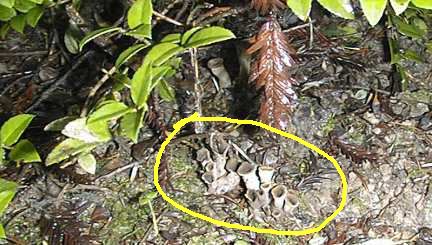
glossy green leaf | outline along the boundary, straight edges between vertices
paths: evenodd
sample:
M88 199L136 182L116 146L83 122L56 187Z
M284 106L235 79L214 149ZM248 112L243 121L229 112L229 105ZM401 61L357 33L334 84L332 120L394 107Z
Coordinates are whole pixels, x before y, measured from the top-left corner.
M191 37L193 34L202 29L204 28L200 26L196 26L198 27L194 27L185 32L181 37L181 45L185 45Z
M0 143L6 146L11 146L17 142L34 117L33 115L26 114L22 114L11 118L3 124L0 130Z
M391 5L394 10L397 16L398 15L399 15L405 11L408 7L411 0L390 0Z
M38 23L40 19L43 15L44 12L42 7L38 6L37 6L33 8L26 14L26 20L27 24L34 28Z
M13 8L14 4L15 4L15 0L0 0L0 5L1 5L8 8Z
M152 65L158 66L162 65L172 57L178 54L184 50L185 49L177 44L171 43L161 43L156 45L155 45L147 54L145 59L154 64Z
M189 39L185 45L186 48L196 48L201 47L215 43L235 38L235 36L231 31L224 28L215 26L216 27L212 27L204 28L194 33Z
M430 0L412 0L411 2L417 7L427 9L432 9L432 1Z
M55 164L84 152L89 152L94 149L97 145L98 144L91 143L87 143L79 140L73 139L66 139L54 148L49 154L45 162L46 166L49 166Z
M175 100L175 92L173 88L164 80L162 80L158 83L157 87L160 97L164 100L170 102Z
M312 0L287 0L287 4L290 9L302 20L304 21L307 19L308 19L311 9L312 4Z
M119 118L124 115L130 112L131 110L129 107L122 103L113 101L112 103L109 103L102 106L95 111L90 115L88 119L87 124L90 124L95 123L100 121L104 122Z
M139 109L144 108L147 104L147 100L151 92L151 88L153 76L151 70L152 72L152 63L145 60L144 62L134 75L131 82L131 93L132 99L135 104Z
M9 155L9 159L16 162L29 163L37 162L41 162L41 159L36 149L33 145L29 140L20 140L14 147L11 151Z
M25 15L20 15L13 17L10 22L10 26L16 31L20 33L23 33L26 23L26 19Z
M326 9L332 13L340 17L347 19L354 19L353 9L349 1L343 0L318 0L319 3Z
M122 135L129 138L132 142L137 143L140 129L143 127L143 122L145 113L145 109L144 108L137 111L138 112L133 112L125 115L121 120L120 125L121 135Z
M16 0L14 7L17 10L23 13L27 13L28 12L35 7L36 7L36 3L33 2L29 0Z
M28 0L30 1L37 4L41 4L44 3L44 0Z
M95 39L101 36L106 34L111 33L121 32L122 30L122 28L118 27L106 27L108 28L104 28L96 30L86 35L81 41L79 45L79 50L81 51L86 44Z
M115 66L118 68L126 62L131 58L144 49L150 45L148 44L138 44L130 47L121 53L118 57L115 63Z
M3 23L0 28L0 39L4 39L6 36L10 28L10 27L9 23ZM0 20L1 22L1 18Z
M16 11L14 9L5 7L5 6L0 5L0 21L7 21L11 20L15 15L16 17Z
M387 0L360 0L360 3L363 11L369 23L373 26L375 26L380 20L383 15L385 9L387 4Z
M79 39L78 32L76 32L71 24L66 31L64 36L64 40L65 46L68 51L73 54L75 54L79 53Z
M164 42L174 43L177 44L181 42L181 37L183 36L179 33L172 33L167 35L160 41L161 43Z
M88 154L80 154L77 161L80 167L85 171L90 174L93 174L93 176L96 172L97 165L97 161L95 157L90 153L86 153Z
M153 77L152 81L151 90L158 84L161 79L165 77L165 75L172 71L172 68L169 66L161 66L159 67L153 67L152 70Z
M153 12L152 0L137 0L131 7L128 12L128 18L127 16L128 25L130 29L134 29L139 26L144 25L151 25L151 21Z

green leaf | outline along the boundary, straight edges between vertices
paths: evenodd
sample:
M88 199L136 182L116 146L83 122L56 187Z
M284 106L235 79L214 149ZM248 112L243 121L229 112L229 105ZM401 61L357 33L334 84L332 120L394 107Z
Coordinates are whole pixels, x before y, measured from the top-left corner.
M131 58L144 49L150 45L148 44L138 44L130 47L121 53L118 57L115 63L115 66L118 68L123 64L129 60Z
M146 111L144 108L137 111L138 112L133 112L125 115L121 120L120 125L121 135L128 137L131 140L136 144L138 141L139 132L142 127L143 127L143 123L144 117Z
M349 1L343 0L318 0L319 3L326 9L332 13L340 17L347 19L354 19L354 15L352 11L352 6L351 6Z
M235 36L231 31L224 28L215 26L216 27L212 27L204 28L196 32L190 37L185 46L187 48L196 48L204 46L223 41L235 38Z
M33 8L26 14L26 18L27 24L34 28L35 28L41 17L42 17L44 12L42 7L37 6Z
M79 53L79 35L77 31L73 25L70 25L66 31L64 37L64 41L66 49L67 49L70 53L75 54Z
M312 0L287 0L287 4L291 9L301 20L306 21L306 20L309 16L311 9L312 4Z
M1 5L0 6L0 21L8 21L14 17L15 15L16 17L16 11L14 9L5 7Z
M114 102L110 103L104 105L99 108L89 116L87 123L88 124L96 123L97 122L101 121L106 122L112 120L112 119L116 119L130 112L131 110L129 107L122 103L113 101Z
M89 152L94 149L97 145L98 144L92 143L87 143L79 140L73 139L66 139L54 148L49 154L45 162L46 166L50 166L54 164L58 163L71 157L79 154L85 152Z
M0 215L4 214L9 204L12 200L17 190L18 186L15 182L8 181L3 179L0 179Z
M98 121L87 125L88 128L93 135L97 136L99 142L106 142L112 139L112 135L110 131L109 125L107 121Z
M417 7L425 9L432 9L432 1L430 0L412 0L411 2Z
M154 66L159 66L163 64L167 61L172 57L178 54L184 50L184 48L176 44L172 43L162 43L155 45L148 53L145 59L149 61L147 62L152 62Z
M14 147L11 151L9 155L10 159L16 162L29 163L37 162L41 162L41 159L37 151L33 145L29 140L20 140Z
M79 155L78 159L78 163L80 167L88 173L94 175L96 172L97 165L97 161L95 157L90 153L86 153L88 154L83 154Z
M28 0L16 0L14 7L17 10L23 13L25 13L29 12L32 8L36 7L36 3L33 2Z
M170 102L174 100L175 98L175 92L173 88L164 80L161 80L157 86L159 93L159 94L163 100Z
M128 12L128 25L130 29L134 29L139 26L142 25L151 25L151 21L153 12L152 0L137 0L131 7Z
M169 34L164 37L160 42L162 43L164 42L168 42L178 44L182 41L181 40L182 35L179 33L171 33L173 34Z
M360 3L363 11L369 23L373 26L375 26L380 20L383 14L387 4L387 0L360 0Z
M161 79L165 77L165 75L169 73L172 69L170 66L161 66L159 67L153 67L152 70L153 77L152 81L151 90L158 84Z
M393 16L392 20L398 31L404 35L409 37L419 39L423 38L426 34L426 32L416 26L416 25L405 23L403 19L397 16Z
M4 164L5 156L6 152L5 154L5 149L1 147L0 148L0 166Z
M136 106L140 109L145 107L147 102L147 100L151 92L150 88L151 88L153 76L151 70L152 72L152 63L145 60L144 62L134 75L131 82L131 95L132 99Z
M0 239L6 239L7 238L5 232L4 228L2 224L0 224Z
M0 0L0 5L1 5L8 8L13 8L15 3L15 0Z
M16 31L23 34L24 29L26 24L26 19L25 15L20 15L13 17L10 22L11 27Z
M10 28L10 27L9 23L3 23L5 24L1 25L0 30L0 39L4 39L6 36ZM1 12L0 14L1 16ZM1 22L1 18L0 20Z
M152 38L151 29L151 25L145 24L144 24L131 31L127 32L126 35L131 36L137 39L142 40L146 39L146 38L150 39Z
M194 27L190 29L183 34L181 38L181 45L183 45L184 46L189 40L193 34L202 29L204 28L200 26L196 26L198 27Z
M45 1L43 0L28 0L30 1L37 4L41 4Z
M405 11L408 7L411 0L390 0L391 5L393 8L397 16L398 15L399 15Z
M11 146L17 142L34 117L33 115L26 114L22 114L11 118L3 124L0 130L0 143L6 146Z
M108 27L106 28L102 28L89 33L82 39L79 45L79 50L81 51L86 44L95 39L103 35L110 33L121 32L122 30L122 28L118 27Z

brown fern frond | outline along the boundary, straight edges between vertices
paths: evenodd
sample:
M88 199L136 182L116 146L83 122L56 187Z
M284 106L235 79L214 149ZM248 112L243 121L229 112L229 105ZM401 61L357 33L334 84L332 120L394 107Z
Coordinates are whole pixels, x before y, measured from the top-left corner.
M276 11L278 10L286 7L286 4L281 0L251 0L251 4L253 8L257 10L262 14L266 14L270 12L271 11Z
M296 52L289 44L286 37L282 31L280 26L275 19L271 19L263 25L257 36L253 39L253 45L246 51L250 54L258 52L258 54L252 63L250 81L255 81L257 89L265 88L260 110L260 120L265 123L285 131L288 126L293 108L297 103L297 95L293 89L292 85L297 83L290 73L290 68L296 63L292 56Z

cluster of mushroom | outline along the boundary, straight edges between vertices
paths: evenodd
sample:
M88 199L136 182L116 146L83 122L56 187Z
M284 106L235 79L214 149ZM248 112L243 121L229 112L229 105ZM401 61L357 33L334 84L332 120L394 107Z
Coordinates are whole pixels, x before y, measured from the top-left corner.
M234 159L227 160L228 146L223 153L216 153L213 159L210 156L210 152L206 149L199 152L201 162L202 166L205 171L202 178L209 188L207 193L219 195L224 194L239 188L242 180L246 189L244 195L249 205L252 216L259 222L264 222L266 217L272 217L278 220L291 214L294 209L299 205L298 197L294 190L290 190L284 185L273 183L275 173L275 169L270 166L260 166L245 161L240 163ZM207 156L207 159L203 159L203 156Z

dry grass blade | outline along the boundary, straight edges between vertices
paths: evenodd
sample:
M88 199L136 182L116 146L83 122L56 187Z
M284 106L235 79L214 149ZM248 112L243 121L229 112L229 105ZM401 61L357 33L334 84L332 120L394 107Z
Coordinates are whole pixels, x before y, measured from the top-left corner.
M292 108L297 104L297 96L292 86L296 81L290 74L290 68L296 63L292 56L296 52L289 44L285 36L276 20L271 19L263 25L260 31L253 41L253 45L246 51L250 54L258 53L252 65L250 81L255 81L257 89L264 88L264 96L262 100L260 112L260 118L262 122L283 130L287 129L289 125Z
M286 7L286 5L283 1L279 0L252 0L251 3L252 7L257 10L262 14L266 14L270 12L271 11L275 11Z

